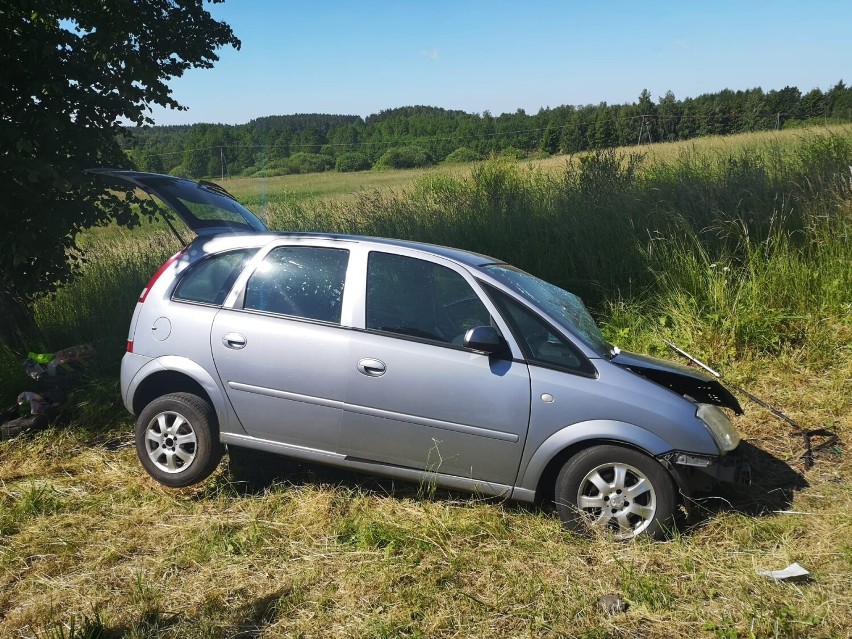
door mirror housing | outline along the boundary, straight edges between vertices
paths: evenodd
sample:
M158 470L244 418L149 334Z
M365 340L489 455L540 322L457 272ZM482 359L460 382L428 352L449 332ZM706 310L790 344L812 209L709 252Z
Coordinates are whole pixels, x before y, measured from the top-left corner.
M464 336L463 345L466 348L484 353L490 355L501 354L506 351L507 345L505 341L497 330L491 326L477 326L468 330Z

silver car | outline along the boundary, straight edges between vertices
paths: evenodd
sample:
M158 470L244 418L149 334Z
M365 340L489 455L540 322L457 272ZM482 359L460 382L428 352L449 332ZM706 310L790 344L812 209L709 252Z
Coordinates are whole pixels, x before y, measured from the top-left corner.
M562 521L570 528L601 530L617 538L664 535L683 500L722 481L734 481L742 467L735 452L741 439L723 408L742 413L736 399L715 378L669 362L622 351L608 344L578 297L497 259L452 248L395 240L317 233L273 233L218 185L138 172L98 169L92 172L159 197L197 234L197 238L162 265L141 293L133 317L120 373L124 405L137 417L136 444L141 465L155 480L174 488L200 482L216 468L226 446L244 447L348 469L523 501L553 500Z

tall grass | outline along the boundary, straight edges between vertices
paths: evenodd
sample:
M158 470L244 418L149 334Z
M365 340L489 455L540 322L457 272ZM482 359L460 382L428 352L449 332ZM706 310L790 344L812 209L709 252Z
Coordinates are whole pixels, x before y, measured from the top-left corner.
M469 176L432 174L419 178L409 190L360 194L354 201L272 204L266 210L273 227L295 230L332 230L349 233L397 237L462 247L506 260L581 295L604 320L613 313L612 302L627 303L633 313L644 313L685 340L731 355L744 348L773 352L789 344L809 345L815 355L822 344L820 335L849 315L852 268L850 236L850 171L852 148L849 137L826 134L800 137L796 145L771 140L760 146L705 152L695 146L682 150L673 160L648 162L640 155L601 151L547 170L496 159L474 166Z
M120 350L126 338L129 320L140 291L151 276L175 249L175 239L160 231L128 241L128 234L117 234L102 242L93 243L86 252L83 272L68 285L38 300L34 306L34 316L39 329L40 349L54 350L77 343L90 342L103 346L103 356L115 363L115 348Z

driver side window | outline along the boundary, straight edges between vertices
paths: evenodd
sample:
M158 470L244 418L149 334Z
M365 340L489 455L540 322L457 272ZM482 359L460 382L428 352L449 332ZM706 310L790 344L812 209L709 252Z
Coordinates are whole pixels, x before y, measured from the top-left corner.
M476 326L491 325L490 313L464 278L453 270L424 260L380 252L371 252L368 263L365 325L368 329L461 346L467 330Z

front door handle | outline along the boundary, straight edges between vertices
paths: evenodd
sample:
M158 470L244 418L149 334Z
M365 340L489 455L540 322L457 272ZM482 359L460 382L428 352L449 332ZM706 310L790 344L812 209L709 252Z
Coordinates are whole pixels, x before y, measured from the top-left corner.
M386 371L386 364L380 360L372 358L363 358L358 362L357 367L358 371L365 375L372 377L378 377L383 375Z
M222 341L227 348L238 350L244 348L247 342L246 338L244 335L237 333L228 333L223 336Z

